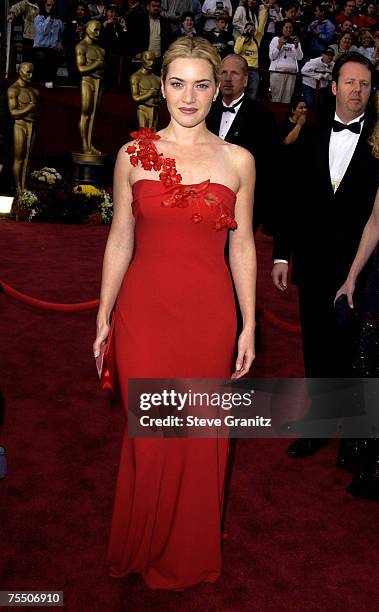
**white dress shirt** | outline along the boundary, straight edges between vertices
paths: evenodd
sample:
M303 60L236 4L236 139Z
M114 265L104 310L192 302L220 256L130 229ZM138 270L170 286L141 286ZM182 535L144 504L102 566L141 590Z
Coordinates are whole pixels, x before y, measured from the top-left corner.
M235 99L230 104L226 104L223 100L222 104L226 107L230 107L234 106L235 113L229 112L223 112L222 114L219 131L219 137L224 140L239 110L243 100L244 92L240 97ZM239 100L239 104L236 104Z
M334 192L337 190L343 178L352 158L360 136L360 134L356 134L346 129L339 132L335 132L332 130L329 143L329 161L330 177ZM359 121L363 116L363 112L360 116L347 123L347 125ZM342 123L336 112L334 119ZM361 121L361 130L363 125L363 121Z
M149 16L149 26L150 30L149 41L149 46L148 51L153 51L158 59L161 55L161 26L159 18L153 19Z

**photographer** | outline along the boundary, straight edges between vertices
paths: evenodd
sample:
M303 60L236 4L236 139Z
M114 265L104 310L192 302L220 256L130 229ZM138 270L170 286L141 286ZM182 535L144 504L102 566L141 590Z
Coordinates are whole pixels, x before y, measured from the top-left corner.
M105 18L102 25L102 29L99 41L100 46L104 48L105 52L105 64L104 85L107 87L116 87L120 78L120 70L122 70L119 58L127 56L127 46L128 32L125 18L118 15L118 6L114 4L109 4L106 9Z
M257 30L258 28L258 22L257 15L255 9L257 4L257 0L241 0L240 5L237 7L233 16L232 25L233 23L233 36L235 40L239 37L238 36L244 35L244 31L246 26L248 22L253 22Z
M55 0L47 0L40 3L40 14L35 17L34 23L35 33L33 53L34 72L35 80L45 83L46 88L52 88L57 69L60 62L60 53L62 50L63 24L61 20L55 17Z
M234 49L235 53L244 57L248 65L248 69L249 73L247 89L246 91L247 95L251 100L255 100L257 96L260 78L258 68L259 68L258 59L259 46L263 37L268 14L269 4L268 0L267 0L263 11L261 12L257 31L256 32L254 22L247 22L242 36L238 36L235 42Z
M298 72L298 61L303 60L303 54L299 38L293 35L293 23L289 20L284 20L282 26L282 36L278 37L274 37L270 44L269 55L271 61L270 66L270 83L272 98L272 102L278 102L289 103L293 95L296 82L296 75Z
M108 55L124 55L123 49L126 47L126 43L127 29L124 17L118 17L118 6L114 4L107 5L105 18L102 25L102 30L99 43L105 50Z
M90 18L87 4L83 2L78 2L76 9L73 13L70 20L68 20L65 26L63 37L63 43L66 53L66 58L69 81L76 84L79 83L79 73L76 66L75 53L75 47L82 39L84 35L86 25Z

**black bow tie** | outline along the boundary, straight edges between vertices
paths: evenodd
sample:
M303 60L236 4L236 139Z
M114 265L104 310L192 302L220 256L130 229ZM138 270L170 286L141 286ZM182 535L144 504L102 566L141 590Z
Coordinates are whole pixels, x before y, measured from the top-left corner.
M336 120L333 120L333 124L332 127L334 132L338 132L342 131L346 129L356 134L360 134L361 127L361 123L363 120L363 116L362 119L359 121L354 122L348 125L340 122Z
M236 112L235 108L239 106L242 102L242 100L239 100L239 101L235 103L231 106L224 106L226 105L222 104L222 110L223 114L225 112L237 113Z

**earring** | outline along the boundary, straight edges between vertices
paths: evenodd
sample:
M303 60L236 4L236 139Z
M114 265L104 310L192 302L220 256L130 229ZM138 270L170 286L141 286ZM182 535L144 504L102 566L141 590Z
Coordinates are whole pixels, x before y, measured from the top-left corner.
M163 93L162 95L163 99L166 99L166 97Z

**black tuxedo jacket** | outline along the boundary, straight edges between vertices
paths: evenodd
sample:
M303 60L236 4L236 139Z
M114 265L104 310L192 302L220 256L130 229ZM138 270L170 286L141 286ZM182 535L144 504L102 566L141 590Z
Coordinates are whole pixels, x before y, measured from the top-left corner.
M363 229L372 210L378 185L378 163L371 154L371 149L367 142L373 126L371 121L366 118L352 159L338 188L334 194L330 178L329 163L329 143L331 131L331 120L321 129L317 129L308 143L305 163L302 168L301 176L294 175L292 186L285 191L277 214L278 220L274 235L274 258L281 258L289 260L292 253L292 281L300 287L306 287L333 293L340 287L346 277L357 250ZM363 282L365 275L364 270L360 277Z
M130 13L128 17L128 35L129 39L128 43L128 47L130 55L134 56L147 50L149 46L150 31L149 16L146 12L136 12L138 11ZM161 34L161 57L174 39L170 23L166 18L160 16Z
M256 165L256 180L254 214L254 224L256 225L260 222L267 222L270 217L270 204L275 197L270 182L270 168L275 167L278 148L276 133L276 123L274 114L259 104L250 100L245 96L231 127L225 138L225 141L241 146L246 149L254 156ZM220 96L213 105L207 119L207 128L218 136L222 115L222 100Z

